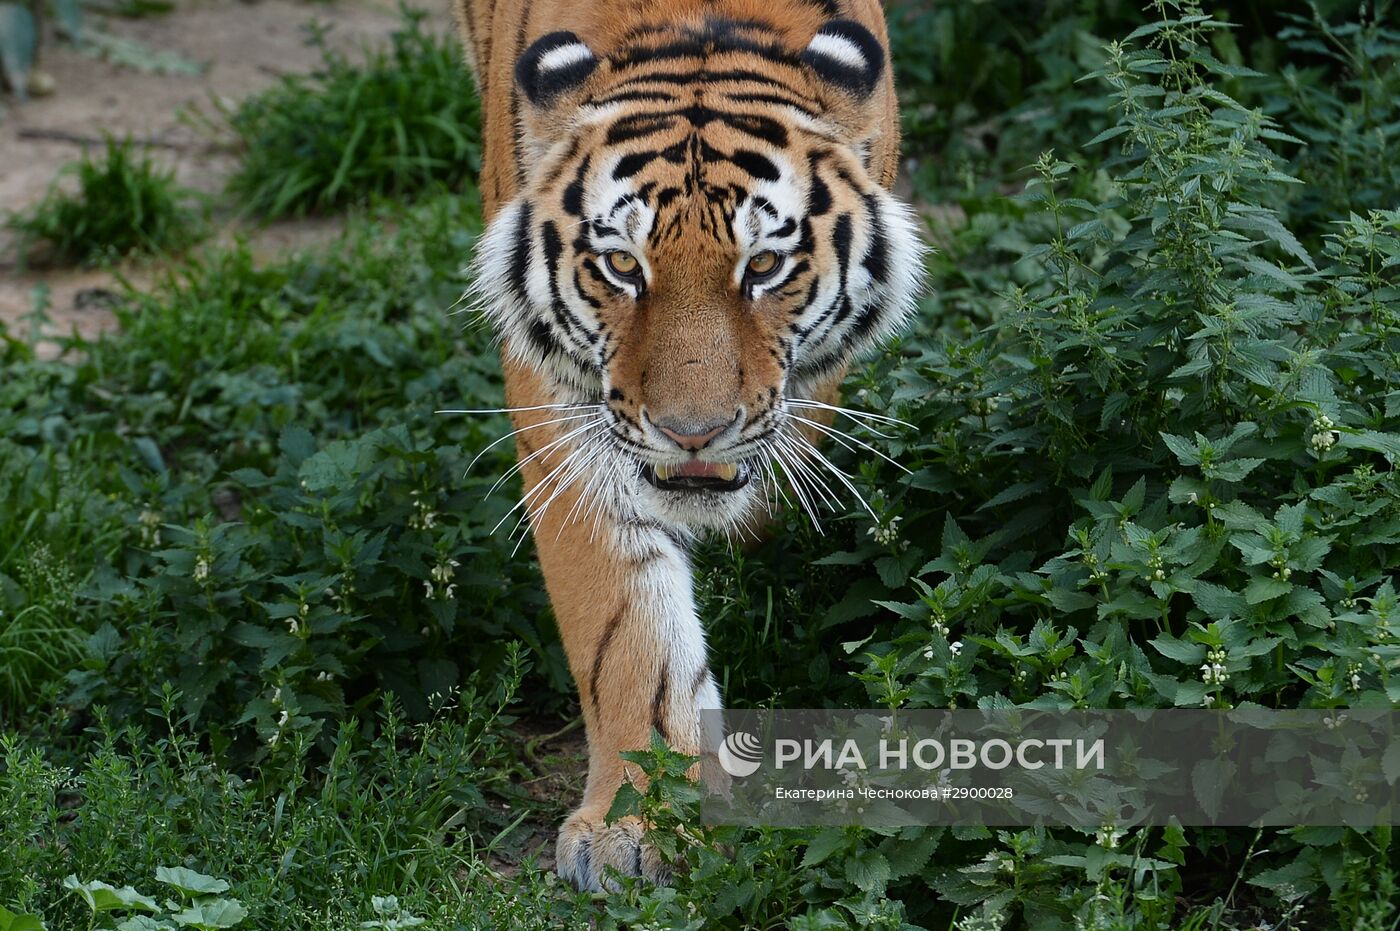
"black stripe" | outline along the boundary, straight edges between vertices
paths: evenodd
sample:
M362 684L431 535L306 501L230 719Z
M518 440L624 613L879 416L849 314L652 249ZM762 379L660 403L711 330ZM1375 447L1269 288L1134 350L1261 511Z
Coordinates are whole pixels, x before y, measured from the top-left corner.
M665 705L669 681L669 662L663 662L660 676L652 702L652 722L655 729L668 744L670 740L664 718Z
M526 178L525 160L523 156L524 135L521 131L520 116L520 99L521 89L512 82L509 103L509 113L510 129L513 139L513 152L516 169L516 189L523 188ZM511 60L517 60L523 49L530 9L526 7L521 21L518 26L514 47L511 54ZM503 199L503 193L498 184L497 193L498 200Z
M675 84L712 83L731 81L756 83L770 89L777 89L790 93L808 105L819 106L819 101L807 95L802 94L773 75L747 69L738 68L723 70L694 69L687 71L662 71L640 74L618 83L618 87L649 83Z
M549 358L556 355L563 355L564 351L562 347L554 337L547 322L537 317L530 321L526 329L526 337L540 357Z
M620 159L613 172L613 179L620 180L634 176L652 162L660 158L674 164L682 164L685 159L685 148L683 144L679 143L662 150L630 154Z
M736 52L753 54L776 64L794 65L797 61L795 56L774 41L760 41L737 34L731 27L735 24L712 20L701 30L687 30L688 34L663 44L632 46L609 57L616 71L647 64L685 58L708 59L714 55ZM762 28L765 24L752 24Z
M833 245L838 259L842 289L845 289L852 239L852 218L850 213L843 213L838 216L833 232Z
M566 337L574 336L581 331L588 344L597 343L597 334L587 328L575 317L560 293L557 275L563 246L557 227L553 220L546 220L541 226L541 234L551 294L551 309L557 326ZM586 347L578 346L581 350Z
M600 640L593 662L589 683L589 698L596 711L601 711L598 695L598 685L605 657L609 649L615 633L623 618L623 611L619 610L609 621Z
M794 100L778 94L759 92L744 92L740 93L732 93L724 95L727 100L739 103L765 103L792 107L814 118L819 115L819 111L805 106Z
M775 163L765 156L750 150L739 149L728 155L714 148L702 139L700 143L700 154L703 161L710 162L727 161L754 177L768 181L775 181L782 177Z
M605 138L605 145L613 145L649 136L671 128L675 125L674 118L664 113L658 114L645 113L626 117L613 124L609 129Z
M701 689L708 679L710 670L707 664L702 664L692 683L691 691L692 697Z
M527 301L527 276L532 250L532 231L533 209L529 202L525 202L521 207L515 233L508 273L511 288L522 302Z
M642 101L649 101L673 103L678 103L677 99L674 95L655 91L624 91L604 97L588 100L584 104L600 107L616 103Z
M888 245L884 221L879 209L878 198L873 194L865 194L863 198L871 221L871 240L863 265L875 281L882 284L886 281L888 273Z
M824 156L818 153L811 153L808 158L811 183L808 200L809 215L814 216L824 215L832 208L832 199L830 189L819 173L819 166Z

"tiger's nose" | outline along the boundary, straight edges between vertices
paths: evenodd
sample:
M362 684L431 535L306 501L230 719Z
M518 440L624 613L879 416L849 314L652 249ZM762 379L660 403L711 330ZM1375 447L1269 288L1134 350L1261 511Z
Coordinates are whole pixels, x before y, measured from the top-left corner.
M734 424L742 414L738 414L725 421L715 421L704 423L676 418L648 418L651 423L664 435L682 449L691 452L698 452Z

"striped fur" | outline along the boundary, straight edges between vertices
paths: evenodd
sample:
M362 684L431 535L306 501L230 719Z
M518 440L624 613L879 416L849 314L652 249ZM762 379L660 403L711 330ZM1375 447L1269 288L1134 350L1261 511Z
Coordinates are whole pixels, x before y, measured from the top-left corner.
M774 459L821 429L800 424L791 399L831 400L851 358L901 329L920 283L922 246L910 211L889 194L897 166L898 132L884 23L876 0L456 0L463 41L483 99L485 150L481 183L488 224L475 256L473 298L500 335L530 523L569 660L580 689L591 752L584 802L560 831L557 868L580 888L602 888L611 868L663 882L664 866L640 841L640 825L601 823L617 786L632 773L616 754L645 744L653 728L679 749L704 756L706 778L721 780L699 710L720 706L691 592L687 547L692 535L711 527L741 534L757 525ZM696 462L733 468L739 488L680 490L644 478ZM684 437L709 437L698 452Z

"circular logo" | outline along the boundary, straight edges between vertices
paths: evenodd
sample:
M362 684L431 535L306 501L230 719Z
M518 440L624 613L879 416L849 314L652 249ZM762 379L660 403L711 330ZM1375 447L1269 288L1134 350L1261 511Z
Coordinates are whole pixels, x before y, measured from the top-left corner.
M758 770L762 762L762 749L758 738L747 732L737 731L728 735L718 749L718 759L725 772L734 777L741 778L751 775Z

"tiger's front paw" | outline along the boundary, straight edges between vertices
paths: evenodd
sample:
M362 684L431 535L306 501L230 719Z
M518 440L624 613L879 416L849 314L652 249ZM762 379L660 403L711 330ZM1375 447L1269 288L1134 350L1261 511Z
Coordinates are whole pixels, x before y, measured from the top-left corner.
M672 872L654 847L643 842L644 828L642 820L634 816L624 817L610 824L605 823L605 810L584 808L575 812L566 820L559 833L556 846L556 872L581 891L613 891L619 886L609 867L623 876L639 877L656 885L669 885Z

